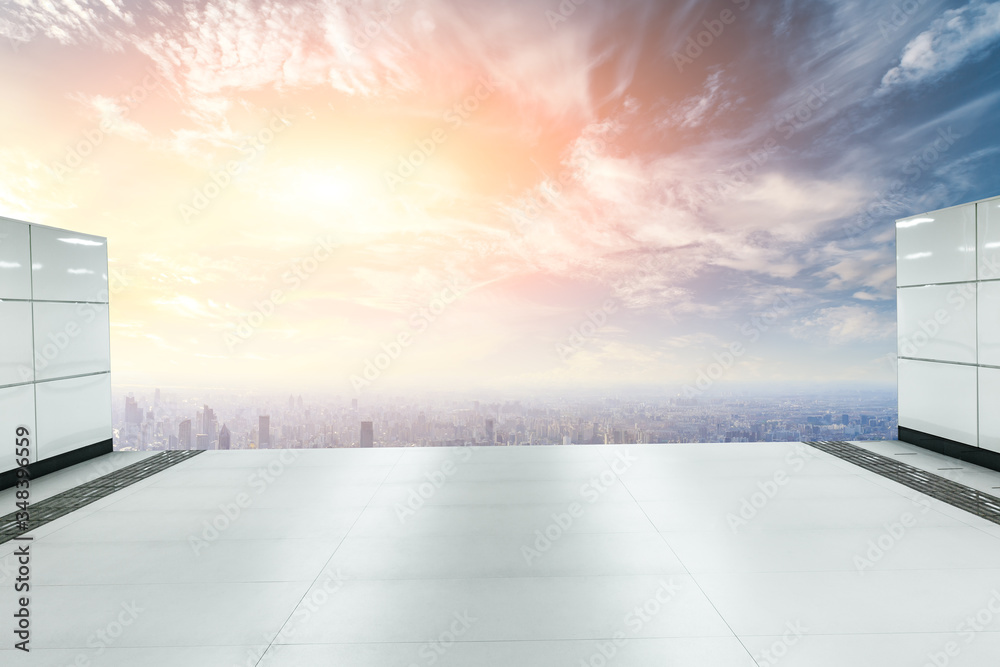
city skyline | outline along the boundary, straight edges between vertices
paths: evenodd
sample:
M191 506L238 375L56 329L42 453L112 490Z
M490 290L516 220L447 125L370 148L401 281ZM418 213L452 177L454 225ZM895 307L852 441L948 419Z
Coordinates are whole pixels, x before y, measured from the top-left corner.
M1000 42L1000 3L967 0L876 6L827 2L761 3L754 0L502 3L419 0L367 3L79 1L79 13L44 4L8 3L0 8L0 75L15 102L0 109L7 142L0 152L0 215L107 236L114 385L320 389L359 396L424 389L537 391L664 384L693 387L818 382L890 387L895 381L894 219L996 194L1000 147L997 47Z
M478 400L458 395L416 398L393 397L357 405L348 397L301 396L253 396L216 392L205 398L218 407L220 418L209 423L204 417L217 411L186 393L156 392L154 398L143 392L129 392L116 398L114 410L115 446L118 450L197 449L251 449L440 446L504 446L793 441L812 439L882 440L895 438L897 423L895 391L843 391L839 392L756 395L718 395L690 398L660 395L563 399L545 398ZM183 445L193 418L206 425L190 447ZM146 410L135 410L132 406L153 400ZM229 431L228 447L223 447L222 429ZM142 416L138 423L128 421L130 414ZM259 434L268 432L266 442Z

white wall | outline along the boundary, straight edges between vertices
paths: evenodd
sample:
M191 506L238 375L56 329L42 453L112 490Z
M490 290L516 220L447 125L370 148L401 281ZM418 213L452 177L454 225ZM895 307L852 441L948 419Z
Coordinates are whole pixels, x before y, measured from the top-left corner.
M0 218L0 399L0 438L10 440L17 426L29 426L32 436L32 462L111 439L109 302L107 244L104 238ZM13 446L0 455L0 471L13 469Z
M1000 197L900 219L896 222L897 272L897 332L899 425L962 443L1000 451L1000 347Z

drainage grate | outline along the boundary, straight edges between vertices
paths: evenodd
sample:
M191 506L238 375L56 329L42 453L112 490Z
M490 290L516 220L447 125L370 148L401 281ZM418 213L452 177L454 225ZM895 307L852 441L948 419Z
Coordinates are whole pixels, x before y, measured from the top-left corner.
M805 443L865 469L909 487L936 499L947 503L995 523L1000 524L1000 498L915 467L842 441L814 441Z
M85 506L188 459L203 452L200 450L182 450L180 451L165 451L38 502L30 504L28 509L29 519L26 526L21 526L16 520L16 512L0 517L0 544L4 543Z

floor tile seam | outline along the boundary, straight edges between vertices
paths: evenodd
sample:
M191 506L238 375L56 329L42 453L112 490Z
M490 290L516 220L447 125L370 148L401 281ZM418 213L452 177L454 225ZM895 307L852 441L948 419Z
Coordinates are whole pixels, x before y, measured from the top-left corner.
M105 587L171 586L202 586L207 584L234 585L288 584L305 583L310 582L314 579L309 578L252 580L220 580L216 579L196 580L178 580L174 579L161 581L131 581L127 582L105 581L98 581L86 583L38 583L36 577L36 583L31 587L36 589L49 588L53 589L72 588Z
M285 620L280 623L275 634L264 649L255 663L255 667L259 666L264 658L271 649L276 639L281 636L282 632L310 591L316 584L322 574L326 571L341 545L348 539L351 531L367 510L367 504L357 515L351 525L343 535L325 563L319 568L311 584L306 587L298 602L291 606L289 613ZM400 451L380 484L379 489L404 456L404 452Z
M696 575L712 576L761 575L818 575L840 573L862 576L853 568L800 570L779 569L775 570L714 570L680 571L668 568L662 571L630 572L626 574L618 572L599 572L571 575L547 574L490 575L486 574L466 577L435 576L378 577L351 575L351 582L381 583L396 582L460 582L510 580L518 581L571 579L576 580L595 579L630 578L636 579L669 576L690 576L693 580ZM157 581L103 581L64 583L36 583L37 588L63 588L153 586L170 586L175 585L190 586L210 584L230 585L287 584L313 582L311 578L293 579L237 580L204 579ZM871 574L897 574L963 572L994 572L998 568L968 567L927 568L882 567L865 572L864 578Z
M558 643L587 642L607 640L615 640L614 634L607 636L546 638L523 638L467 639L457 636L453 643L473 645L477 644L526 643L536 644L545 643ZM310 647L325 646L370 646L393 645L405 646L426 644L426 640L385 640L387 641L351 642L309 642L277 643L276 646L306 646ZM646 640L651 641L701 639L729 639L738 640L736 636L725 634L699 633L693 634L643 636L628 637L628 642Z
M729 621L721 612L715 602L707 593L690 570L686 563L659 531L656 525L636 498L630 489L626 487L636 506L642 513L649 525L656 530L664 544L673 556L677 563L680 563L686 574L692 581L718 617L723 623L729 631L737 640L747 656L756 664L756 660L753 657L749 649L739 638Z

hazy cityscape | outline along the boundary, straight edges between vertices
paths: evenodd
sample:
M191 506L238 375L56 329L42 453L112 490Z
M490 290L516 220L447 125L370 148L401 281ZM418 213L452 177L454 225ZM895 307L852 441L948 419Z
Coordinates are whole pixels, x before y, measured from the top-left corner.
M654 398L603 397L580 399L471 400L436 397L417 400L393 396L379 400L338 397L320 398L295 394L269 397L186 390L130 390L115 391L113 416L115 449L122 450L310 448L495 445L500 446L653 443L797 441L802 440L885 440L897 438L897 401L895 391L858 391L758 396L735 394L693 398L662 396Z

